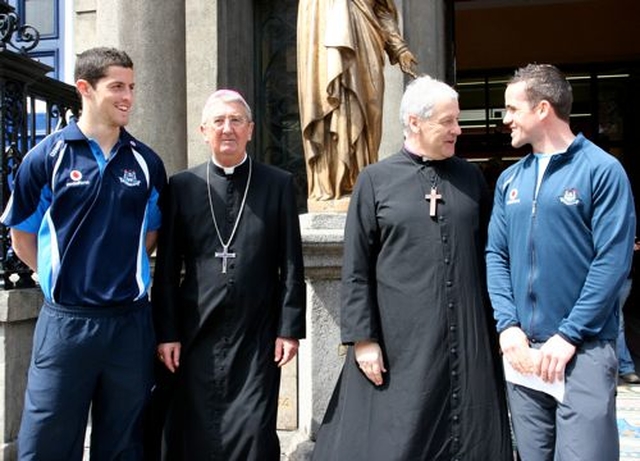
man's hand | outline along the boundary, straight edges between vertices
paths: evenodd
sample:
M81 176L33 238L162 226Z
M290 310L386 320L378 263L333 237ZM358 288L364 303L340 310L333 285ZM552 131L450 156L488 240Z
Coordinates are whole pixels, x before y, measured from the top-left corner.
M534 373L534 364L529 349L529 342L524 332L519 327L513 326L505 330L500 334L499 341L502 352L505 358L517 372L525 375Z
M541 355L541 359L535 371L536 375L540 376L543 381L552 383L563 379L567 363L572 359L576 351L576 347L564 339L559 335L556 334L547 341L540 349Z
M275 354L274 361L277 362L278 367L282 367L292 359L294 358L297 353L299 345L299 340L290 338L277 337L275 345Z
M172 342L168 343L162 343L157 346L158 359L174 374L179 366L180 358L181 346L181 342Z
M355 358L361 370L370 381L377 386L380 386L383 382L382 373L386 372L381 349L378 343L374 341L360 341L355 343L354 348Z

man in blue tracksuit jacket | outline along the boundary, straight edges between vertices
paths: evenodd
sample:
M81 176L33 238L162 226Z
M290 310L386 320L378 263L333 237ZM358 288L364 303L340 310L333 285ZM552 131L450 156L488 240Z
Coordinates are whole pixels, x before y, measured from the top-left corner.
M549 65L530 65L517 71L505 91L506 112L503 123L511 129L511 141L514 148L530 144L534 152L503 172L497 182L487 249L488 286L504 358L517 372L536 375L548 382L565 379L565 399L559 401L547 394L508 382L508 393L517 447L523 461L581 460L606 461L618 460L619 444L615 412L615 396L617 381L616 341L619 321L618 294L630 267L635 228L634 204L629 181L620 163L581 135L574 136L569 124L572 96L571 86L557 68Z
M78 55L75 68L76 88L82 99L82 113L78 122L73 121L65 128L50 135L28 152L17 172L14 190L1 219L11 229L12 245L17 255L38 274L45 301L36 325L23 414L18 440L18 456L21 461L81 461L89 407L92 413L91 460L142 460L141 420L144 408L151 393L155 344L148 293L150 282L148 251L153 250L160 221L158 196L166 181L166 174L161 159L148 147L136 140L124 130L133 104L133 64L125 52L110 48L93 48Z

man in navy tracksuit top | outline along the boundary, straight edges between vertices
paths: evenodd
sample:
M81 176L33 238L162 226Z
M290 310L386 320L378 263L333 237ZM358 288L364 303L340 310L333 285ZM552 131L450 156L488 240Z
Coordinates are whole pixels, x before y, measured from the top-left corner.
M628 179L620 163L581 135L575 136L570 129L569 118L572 102L571 86L558 69L549 65L530 65L517 71L507 87L505 125L511 129L511 142L514 147L530 144L534 152L503 172L497 182L487 250L488 286L505 359L519 373L536 375L548 383L565 379L565 397L559 401L547 394L508 382L508 393L517 447L523 461L551 461L556 460L609 461L618 460L619 445L615 409L617 374L616 341L618 330L618 295L630 267L635 227L634 203Z
M37 271L45 302L36 326L23 415L18 440L19 460L81 460L89 406L92 410L91 460L142 460L141 416L151 390L155 344L148 297L150 278L148 252L153 249L160 220L157 198L167 179L161 159L149 148L124 131L133 102L134 77L132 61L124 52L109 48L93 48L78 55L75 71L76 88L82 98L82 114L78 122L48 136L27 154L16 175L14 191L1 219L11 230L13 250L28 266Z

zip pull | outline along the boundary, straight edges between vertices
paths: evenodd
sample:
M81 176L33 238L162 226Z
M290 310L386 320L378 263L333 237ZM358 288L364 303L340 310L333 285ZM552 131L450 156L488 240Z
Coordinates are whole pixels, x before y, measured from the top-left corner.
M532 216L534 216L536 215L537 205L537 199L534 199L532 203Z

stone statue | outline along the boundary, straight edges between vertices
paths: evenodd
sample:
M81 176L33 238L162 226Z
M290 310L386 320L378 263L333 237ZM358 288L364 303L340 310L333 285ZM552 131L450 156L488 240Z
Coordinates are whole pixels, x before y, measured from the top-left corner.
M314 201L336 200L350 195L358 173L367 165L377 161L382 129L382 114L384 86L385 51L392 65L398 63L403 72L415 77L416 59L401 36L398 25L398 14L393 0L300 0L298 15L297 60L300 115L308 182L308 193L310 212Z

